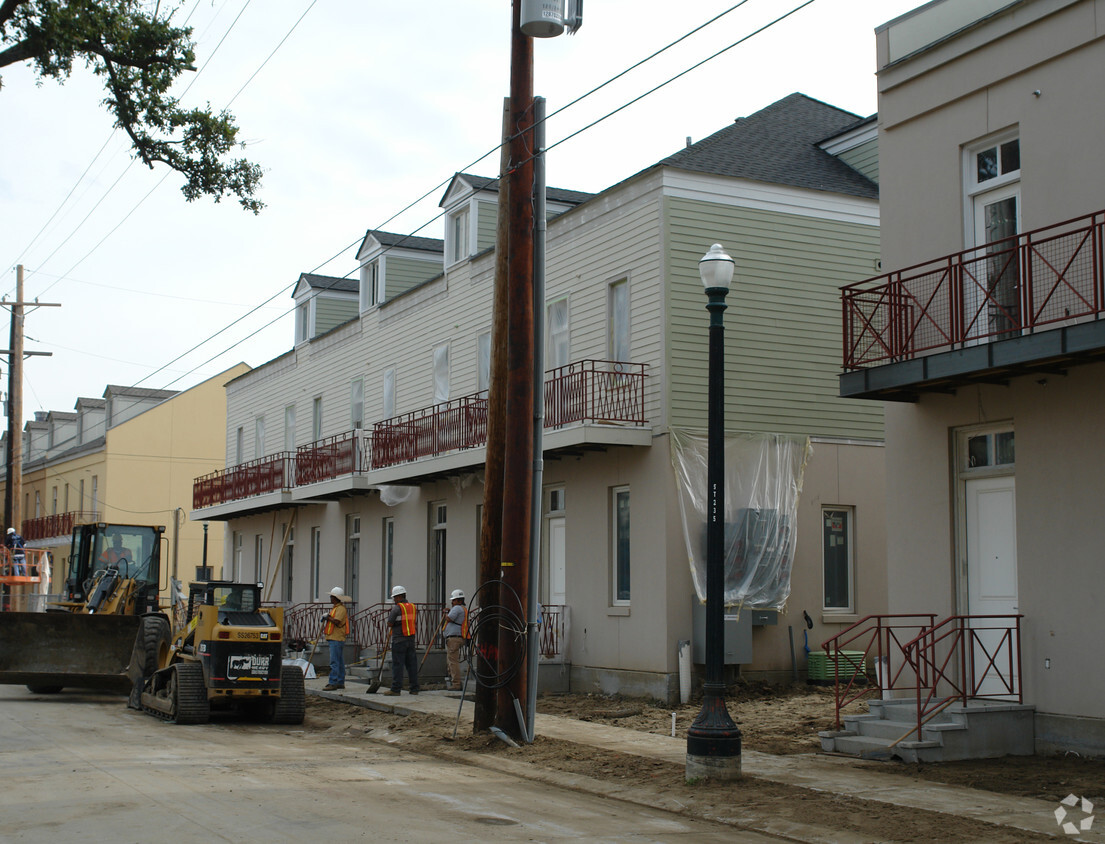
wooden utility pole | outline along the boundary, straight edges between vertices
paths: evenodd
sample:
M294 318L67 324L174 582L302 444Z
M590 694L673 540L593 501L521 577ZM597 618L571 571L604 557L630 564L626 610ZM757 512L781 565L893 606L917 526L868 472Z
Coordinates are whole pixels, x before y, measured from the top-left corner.
M507 174L509 214L507 374L503 504L501 605L524 616L529 576L533 463L533 406L534 392L533 353L533 178L534 174L533 39L521 33L519 0L513 0L510 100L511 137L510 144L510 166ZM499 638L499 664L501 673L514 672L512 679L498 692L496 725L512 738L523 740L523 730L516 715L516 703L525 700L527 687L525 643L518 631L502 627Z
M28 304L23 301L24 269L22 265L17 265L16 301L12 302L0 301L0 306L11 306L10 348L0 353L7 353L9 360L8 400L7 408L8 424L7 432L8 450L6 463L7 481L5 485L4 514L5 525L22 532L22 394L24 347L24 306ZM36 307L59 307L61 303L41 303L37 302L30 303ZM50 352L30 352L25 355L50 356Z

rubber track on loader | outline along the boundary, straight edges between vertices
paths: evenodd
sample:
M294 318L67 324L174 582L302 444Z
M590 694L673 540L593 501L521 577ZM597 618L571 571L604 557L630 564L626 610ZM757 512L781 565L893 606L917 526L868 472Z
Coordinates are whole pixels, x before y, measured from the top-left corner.
M203 678L202 665L186 662L173 665L170 670L175 671L175 710L172 716L144 704L142 710L159 719L181 725L208 723L210 716L210 707Z
M282 724L302 724L305 716L306 697L303 672L297 666L282 666L280 696L275 705L271 719L271 723Z

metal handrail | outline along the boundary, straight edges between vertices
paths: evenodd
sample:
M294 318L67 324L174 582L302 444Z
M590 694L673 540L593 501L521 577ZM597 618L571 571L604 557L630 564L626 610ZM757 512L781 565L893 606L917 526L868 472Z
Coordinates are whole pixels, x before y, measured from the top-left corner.
M295 486L295 457L290 451L278 453L212 472L196 478L193 485L193 509L200 509L240 499L273 492L287 491Z
M877 691L882 698L883 692L909 690L927 681L927 675L917 670L917 664L906 647L906 642L915 641L915 631L931 629L935 624L936 614L873 614L864 617L822 643L822 648L834 666L834 715L836 730L841 728L840 712L843 707ZM840 661L847 646L852 644L855 651L857 643L862 643L862 664L866 666L869 658L874 658L877 664L885 666L885 670L876 670L876 684L858 687L856 671L851 672L842 688L840 677ZM909 631L911 638L904 641L903 631ZM905 685L912 679L914 685ZM892 657L895 664L891 666Z
M965 707L968 700L1006 700L1015 696L1019 704L1023 702L1020 630L1021 614L1005 615L953 615L922 632L903 647L910 653L913 664L931 674L931 680L923 690L918 683L916 698L918 739L925 716L958 698ZM983 692L983 684L996 679L1001 689L997 692ZM1006 673L1002 674L998 661L1005 662ZM979 672L979 654L982 664Z
M1016 336L1071 320L1100 316L1105 310L1105 266L1103 262L1103 234L1105 210L1082 216L884 274L842 288L843 366L845 371L913 359L918 356Z
M298 447L295 458L295 485L300 486L332 479L346 475L363 473L370 466L371 438L363 429L352 430Z
M21 534L25 540L41 540L56 537L71 536L74 525L92 523L99 520L99 513L95 511L69 511L64 513L54 514L23 520Z

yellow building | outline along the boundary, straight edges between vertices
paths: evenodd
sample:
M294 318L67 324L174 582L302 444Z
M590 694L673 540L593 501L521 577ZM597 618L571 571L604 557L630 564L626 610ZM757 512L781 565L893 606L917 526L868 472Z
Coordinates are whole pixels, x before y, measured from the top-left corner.
M29 549L48 549L54 557L52 571L37 584L0 584L15 609L22 593L59 594L63 585L73 524L94 521L165 526L165 545L162 549L162 590L167 593L170 574L185 582L194 578L204 556L204 534L207 529L207 564L216 578L222 573L223 523L190 522L186 515L192 508L193 479L226 462L226 383L251 370L243 362L183 392L108 385L102 399L78 398L74 413L40 412L23 430L23 464L20 531ZM6 486L6 469L0 466L0 490Z

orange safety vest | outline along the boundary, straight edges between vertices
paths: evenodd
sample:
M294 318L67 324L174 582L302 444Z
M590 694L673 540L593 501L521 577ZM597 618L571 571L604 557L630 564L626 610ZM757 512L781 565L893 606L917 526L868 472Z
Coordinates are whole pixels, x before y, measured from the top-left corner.
M397 605L400 609L401 636L414 636L416 633L416 620L417 610L413 603L402 602Z
M469 615L467 606L464 606L464 618L461 627L461 635L463 639L467 640L470 638L469 627Z
M330 614L327 615L326 622L324 629L324 635L329 636L337 630L338 626L332 619L333 614L339 609L342 611L343 618L341 620L342 633L347 636L349 633L349 620L347 611L343 604L338 604L332 608Z

